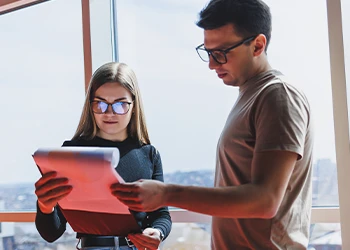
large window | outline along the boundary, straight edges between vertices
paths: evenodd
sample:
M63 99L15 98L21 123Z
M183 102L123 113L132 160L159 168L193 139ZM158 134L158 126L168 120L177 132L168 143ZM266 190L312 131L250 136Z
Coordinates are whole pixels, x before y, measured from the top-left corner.
M47 2L28 8L0 16L0 23L1 37L0 41L1 55L0 65L1 69L0 82L2 89L2 95L0 103L3 108L0 135L2 142L0 153L2 161L0 171L0 184L33 183L40 175L30 155L39 147L61 145L64 140L71 138L77 125L84 97L83 61L81 15L80 0L62 0ZM5 204L5 209L14 209L11 204Z
M0 171L0 212L35 210L36 198L34 191L34 182L41 176L31 156L38 147L58 146L73 136L79 119L84 98L84 64L82 40L82 31L81 0L61 0L47 2L0 16L0 28L1 32L0 47L0 82L2 94L0 101L0 106L4 108L2 112L0 135L2 142L0 149L1 164ZM0 249L12 250L17 249L56 249L56 244L51 244L51 248L46 248L42 240L38 246L38 234L33 223L25 224L5 223L1 223L0 237ZM74 240L75 235L71 237L71 245L75 247ZM68 238L64 237L59 241L64 242Z
M238 95L238 89L225 86L196 54L195 47L203 42L203 31L195 25L197 14L209 0L174 1L170 0L159 1L121 0L89 0L90 12L89 21L91 36L91 59L84 58L82 30L82 4L82 0L57 0L47 2L0 16L0 63L1 71L0 78L3 94L0 103L5 109L0 132L3 143L0 152L2 163L0 170L0 211L35 211L34 183L40 176L30 155L39 147L61 145L63 141L72 137L79 119L84 97L84 71L89 70L83 63L90 59L93 71L105 62L117 59L130 65L135 71L138 78L144 103L151 140L161 153L166 182L212 186L215 161L216 144L227 116ZM328 24L337 18L336 14L327 17L327 2L342 2L346 71L349 77L350 20L349 16L350 4L345 0L306 1L302 0L290 1L265 0L270 7L273 15L273 32L268 54L271 65L289 77L290 81L305 92L310 102L314 119L315 137L313 176L313 223L310 238L310 249L340 249L342 244L340 223L344 223L344 215L341 222L337 213L339 204L349 207L347 197L339 201L337 173L339 156L339 142L335 142L334 122L339 121L339 114L333 113L333 104L339 100L332 99L332 93L337 86L331 78L329 44ZM171 235L162 246L162 250L179 249L209 249L210 227L208 217L200 217L194 220L186 212L179 223L175 223ZM61 240L54 245L39 240L33 223L0 223L0 247L14 245L37 249L73 246L75 234L69 229ZM343 181L342 193L346 192ZM350 98L349 87L346 96ZM320 224L325 221L334 223Z
M332 91L330 71L326 1L311 0L306 2L301 0L287 2L272 0L265 1L271 8L273 16L273 27L271 44L268 54L272 66L280 70L289 77L292 83L302 89L307 96L310 103L314 122L315 139L314 146L313 192L313 206L339 206L338 194L334 131L333 118ZM297 13L298 18L294 15Z
M117 5L118 17L119 59L131 65L135 70L141 86L152 141L160 150L164 163L164 172L186 171L214 169L216 144L227 115L237 96L238 88L226 87L197 55L194 48L203 41L202 30L194 25L199 11L208 1L190 1L181 4L171 1L145 3L141 4L137 1L119 0ZM315 125L314 186L314 206L338 206L337 181L331 89L326 4L316 0L306 3L299 1L304 6L301 10L295 2L287 3L271 0L266 2L270 5L273 16L273 30L271 43L268 54L272 66L280 70L290 78L291 82L302 89L308 97L311 105ZM298 12L298 19L285 17ZM309 19L311 9L313 18ZM316 34L319 39L314 41Z
M204 5L207 1L152 1L144 2L129 0L118 0L117 5L118 42L119 60L128 64L134 69L139 81L141 92L144 102L147 122L150 132L150 140L159 150L162 157L165 173L180 171L185 172L195 170L213 170L215 165L215 154L216 144L227 115L237 96L237 90L227 87L209 70L207 65L199 59L194 48L202 42L202 31L195 26L196 14Z
M185 184L206 185L213 185L213 170L215 166L215 152L216 144L227 115L235 101L238 93L238 88L226 87L197 55L194 48L203 41L203 31L195 25L197 14L207 2L206 0L180 3L173 1L156 1L141 3L135 0L117 0L119 60L128 63L135 71L138 77L144 101L152 143L161 151L166 181ZM268 54L271 65L289 77L291 83L303 90L309 99L313 115L315 134L313 177L313 206L318 207L339 206L333 118L332 89L330 71L326 3L315 0L305 2L301 0L290 2L267 0L273 15L273 32ZM319 227L313 227L313 234L322 237L330 232L318 232ZM297 12L298 18L294 18Z

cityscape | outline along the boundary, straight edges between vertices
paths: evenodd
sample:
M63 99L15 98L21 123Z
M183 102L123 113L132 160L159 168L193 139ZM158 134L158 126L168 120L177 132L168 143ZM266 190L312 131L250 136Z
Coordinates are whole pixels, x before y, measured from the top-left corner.
M42 239L36 230L34 223L0 223L0 250L71 250L76 249L77 239L75 239L75 233L69 226L61 238L54 243L48 243ZM197 223L174 223L171 234L161 245L161 250L191 250L195 249L210 250L210 225ZM313 206L338 206L337 176L336 165L330 159L318 159L313 167ZM35 211L36 207L36 197L34 193L34 183L23 183L21 184L14 184L0 185L0 211ZM341 237L339 224L312 224L310 230L311 234L309 248L311 250L337 250L341 249ZM187 185L205 186L209 187L214 185L214 172L210 170L202 170L200 171L190 171L186 172L178 171L164 175L165 182Z

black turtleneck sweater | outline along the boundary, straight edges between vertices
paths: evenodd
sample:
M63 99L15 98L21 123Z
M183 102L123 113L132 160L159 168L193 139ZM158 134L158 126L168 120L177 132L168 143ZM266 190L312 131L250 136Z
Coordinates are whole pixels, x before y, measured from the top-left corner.
M141 179L152 179L160 181L164 181L161 159L157 150L151 145L141 145L139 141L129 138L121 142L117 142L103 139L99 137L95 137L94 139L88 140L81 138L75 140L63 142L63 146L80 146L103 147L117 147L120 153L120 160L116 169L121 177L127 182L132 182ZM35 221L37 230L44 239L49 242L53 242L59 238L65 231L67 221L57 205L51 214L45 214L41 212L38 206L37 207L36 220ZM169 235L172 223L170 215L167 207L164 207L152 212L133 212L135 219L142 228L151 227L156 228L162 231L165 237ZM77 232L77 238L89 236L89 235Z

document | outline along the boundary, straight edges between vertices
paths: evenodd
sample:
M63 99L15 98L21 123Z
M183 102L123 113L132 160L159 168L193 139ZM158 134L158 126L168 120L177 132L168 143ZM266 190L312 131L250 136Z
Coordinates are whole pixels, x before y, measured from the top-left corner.
M110 193L110 185L117 182L125 182L120 176L115 169L119 161L119 151L117 148L93 147L61 147L59 148L40 148L34 153L33 157L42 174L52 171L57 171L57 177L64 177L68 178L68 182L73 188L70 194L59 202L60 207L64 209L78 210L85 211L124 214L130 214L129 209L115 197Z
M51 171L57 171L57 177L64 177L68 178L68 182L73 188L70 194L58 202L60 209L68 222L75 232L98 235L119 236L127 236L128 233L137 233L141 232L141 228L128 208L110 193L110 185L117 182L123 183L124 181L115 169L119 161L119 151L117 148L97 147L61 147L59 148L39 148L33 155L34 160L42 175Z

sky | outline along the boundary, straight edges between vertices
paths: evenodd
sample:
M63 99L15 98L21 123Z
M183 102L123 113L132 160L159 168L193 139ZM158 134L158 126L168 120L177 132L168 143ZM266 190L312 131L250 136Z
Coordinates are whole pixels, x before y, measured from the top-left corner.
M117 0L118 49L120 61L129 64L137 75L142 94L151 141L160 152L165 173L205 169L214 169L216 145L227 116L237 97L238 89L225 86L196 54L195 47L203 42L203 31L195 25L198 13L208 1L204 0L179 1L175 0ZM1 151L0 183L34 182L40 176L30 155L39 147L58 146L72 137L77 126L84 100L84 73L81 25L81 0L54 0L12 13L0 16L0 85L3 93L0 103L4 108L0 134L3 141ZM272 39L268 52L268 57L272 66L288 76L292 83L302 89L309 99L314 117L315 127L315 159L328 158L335 162L335 151L328 40L326 2L317 0L297 0L293 1L265 0L271 9L273 21ZM93 70L112 59L109 11L109 0L91 0Z

